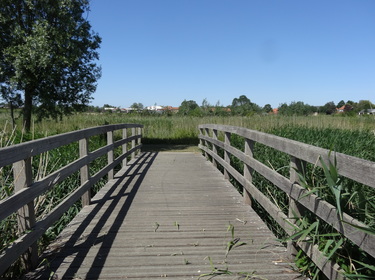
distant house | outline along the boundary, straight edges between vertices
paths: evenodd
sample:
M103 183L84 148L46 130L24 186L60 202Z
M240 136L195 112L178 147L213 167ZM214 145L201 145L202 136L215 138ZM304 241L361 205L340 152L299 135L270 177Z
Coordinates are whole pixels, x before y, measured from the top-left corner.
M278 114L278 108L274 108L273 110L272 108L272 113L274 114Z
M370 115L375 115L375 109L365 109L363 110L362 110L357 114L362 115L367 115L365 114Z
M152 106L148 106L147 105L146 110L153 111L160 111L164 108L162 106L154 105Z
M173 113L177 113L179 111L179 107L165 106L161 109L161 110L165 112L165 111L169 111Z
M113 107L104 107L105 112L106 111L110 111L115 112L113 111L119 110L119 108Z
M339 108L336 108L336 112L338 113L342 113L351 111L353 108L351 105L347 104Z

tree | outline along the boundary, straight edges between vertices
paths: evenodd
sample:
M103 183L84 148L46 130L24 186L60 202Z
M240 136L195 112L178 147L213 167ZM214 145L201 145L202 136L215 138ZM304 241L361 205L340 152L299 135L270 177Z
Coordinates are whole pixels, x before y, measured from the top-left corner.
M1 34L0 43L0 84L9 86L23 93L23 100L24 104L23 117L25 128L30 129L32 113L33 109L39 118L48 117L58 118L64 114L83 109L89 103L92 94L96 89L96 82L101 74L101 68L95 64L99 57L97 51L101 42L101 38L91 31L91 27L85 14L89 11L89 0L2 0L0 7L0 30Z
M342 100L337 104L337 108L341 108L342 107L346 104L344 100Z
M297 116L304 116L312 114L316 111L316 107L306 104L300 101L296 102L294 101L289 104L289 105L285 103L281 104L280 105L278 109L280 109L278 111L280 115Z
M269 113L273 111L273 109L271 105L270 104L266 104L263 108L262 110L267 113Z
M244 116L253 114L261 111L261 108L256 104L251 102L249 98L248 98L244 95L242 95L238 98L234 98L232 102L231 111L232 109L232 114L236 115L240 115Z
M336 112L336 106L334 102L332 101L327 103L324 106L320 107L320 112L322 113L326 113L324 114L330 115Z
M198 115L199 108L198 104L194 101L192 100L186 101L188 100L184 100L181 104L179 108L179 110L178 114L183 115L189 115L191 114Z
M136 111L142 111L144 109L144 105L141 103L137 103L135 102L129 107L135 110Z

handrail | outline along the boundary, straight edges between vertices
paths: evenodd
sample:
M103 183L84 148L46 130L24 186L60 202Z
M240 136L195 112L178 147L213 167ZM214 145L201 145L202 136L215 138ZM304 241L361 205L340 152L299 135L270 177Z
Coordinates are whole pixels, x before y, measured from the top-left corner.
M38 256L37 241L46 231L55 222L77 201L81 198L83 206L90 204L91 198L90 188L107 174L108 180L113 179L114 168L118 165L126 166L128 157L134 159L142 146L141 141L143 125L135 124L117 124L90 128L35 140L0 149L0 168L13 164L14 194L0 202L0 221L17 212L18 230L21 236L0 253L0 276L22 255L26 267L31 268L37 266ZM79 142L79 158L56 171L34 182L32 175L31 157L38 155L75 142ZM79 171L81 185L70 194L49 213L37 221L34 212L34 199L51 189L69 176ZM89 176L89 163L106 154L108 159L107 164L93 176ZM88 148L90 137L107 134L107 145L91 152ZM114 133L118 130L122 130L122 139L114 141ZM114 159L114 150L122 146L122 153ZM132 131L128 137L128 130Z
M338 172L341 175L371 187L375 189L375 163L340 153L331 154L328 150L288 139L240 127L211 124L198 125L200 132L199 137L200 141L199 148L203 151L207 158L212 158L212 162L215 166L220 165L224 168L224 176L228 179L230 175L244 188L244 201L250 204L250 197L259 202L268 213L285 231L291 237L294 233L294 219L306 209L327 223L331 225L339 232L371 256L375 258L375 236L359 230L360 226L366 229L366 225L345 213L340 216L336 208L316 195L309 192L299 184L297 172L303 170L304 162L315 164L321 167L320 159L324 162L336 160ZM288 243L288 251L292 256L299 246L329 279L345 279L339 265L330 260L319 250L317 245L302 240ZM253 153L254 143L259 143L273 148L289 155L291 159L290 164L290 178L287 178L255 159ZM256 172L268 180L289 196L289 214L287 215L255 186L252 181L252 172ZM245 144L243 151L231 146L230 140L233 133L244 138ZM244 164L243 175L231 165L231 157L235 157ZM218 131L224 134L224 141L218 140ZM224 151L224 158L218 154L218 147Z

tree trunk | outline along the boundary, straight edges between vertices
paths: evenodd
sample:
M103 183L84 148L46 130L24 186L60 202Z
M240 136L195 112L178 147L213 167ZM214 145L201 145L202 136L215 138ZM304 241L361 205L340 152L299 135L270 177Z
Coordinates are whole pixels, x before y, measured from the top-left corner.
M29 132L31 128L31 124L32 108L32 97L34 93L34 87L28 85L25 89L25 96L23 114L23 119L24 127L27 132Z

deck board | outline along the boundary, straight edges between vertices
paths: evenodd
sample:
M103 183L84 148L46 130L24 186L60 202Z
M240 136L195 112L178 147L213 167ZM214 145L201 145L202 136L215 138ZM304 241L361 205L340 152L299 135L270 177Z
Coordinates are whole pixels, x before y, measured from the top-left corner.
M91 205L85 207L51 246L53 253L48 266L33 274L33 278L48 279L52 270L55 279L158 279L165 277L172 279L198 279L199 275L211 271L209 256L217 268L226 269L233 272L254 272L254 279L294 279L300 275L293 271L287 259L286 248L277 242L275 237L251 208L242 203L242 197L224 177L202 155L195 153L164 152L158 153L147 152L138 157L132 165L119 171L114 178L94 197ZM226 243L231 239L231 233L227 231L229 223L234 226L234 235L248 244L231 250L225 262ZM227 277L216 277L213 279L236 279L234 275Z

